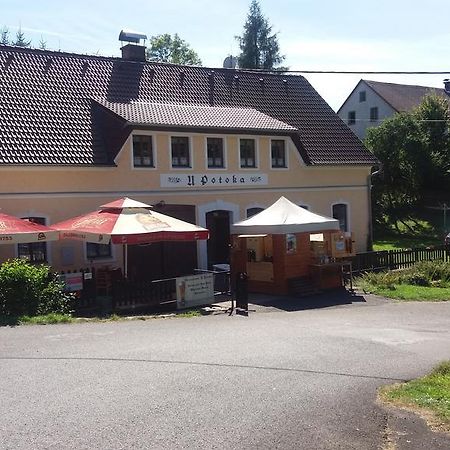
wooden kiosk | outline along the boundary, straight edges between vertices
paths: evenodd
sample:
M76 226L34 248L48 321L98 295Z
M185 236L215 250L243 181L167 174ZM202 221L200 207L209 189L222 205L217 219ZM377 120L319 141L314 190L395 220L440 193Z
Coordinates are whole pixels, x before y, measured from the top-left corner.
M294 204L282 196L278 201L262 212L248 219L232 225L231 271L234 278L238 272L245 272L248 277L248 291L274 294L288 294L296 284L313 286L320 290L342 286L342 258L354 254L352 236L339 230L338 220L311 212Z

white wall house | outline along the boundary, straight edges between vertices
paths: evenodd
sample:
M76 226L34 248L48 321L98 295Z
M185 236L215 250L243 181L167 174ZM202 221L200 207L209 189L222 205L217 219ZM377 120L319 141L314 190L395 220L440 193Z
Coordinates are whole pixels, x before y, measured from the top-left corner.
M423 86L408 85L378 82L367 80L360 80L338 111L338 115L361 140L365 139L367 129L371 127L378 126L382 121L398 112L409 111L420 104L425 95L432 93L449 98L450 92L449 81L444 81L447 89L440 89Z

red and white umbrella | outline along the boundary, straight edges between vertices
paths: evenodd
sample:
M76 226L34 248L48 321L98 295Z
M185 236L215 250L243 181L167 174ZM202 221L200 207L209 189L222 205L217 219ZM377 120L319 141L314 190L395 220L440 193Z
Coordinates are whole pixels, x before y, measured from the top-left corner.
M153 211L151 206L128 198L123 198L101 206L99 210L51 225L55 229L59 230L61 238L76 239L94 243L107 244L111 241L115 244L125 244L125 251L127 244L140 244L167 241L192 241L209 239L208 229ZM126 251L124 257L125 277L127 268Z
M47 226L35 223L28 220L0 213L0 244L14 244L50 241L58 240L59 236L58 231Z

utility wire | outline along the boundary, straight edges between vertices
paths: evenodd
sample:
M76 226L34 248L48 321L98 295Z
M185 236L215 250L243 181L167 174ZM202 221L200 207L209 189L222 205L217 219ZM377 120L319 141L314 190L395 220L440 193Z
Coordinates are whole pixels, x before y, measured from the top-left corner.
M378 74L401 75L450 75L450 70L446 71L347 71L325 70L296 70L270 69L261 69L255 68L253 69L239 68L236 70L251 72L276 73L295 73L318 74Z
M392 117L394 116L386 116L386 117L375 120L363 118L358 118L352 119L352 121L357 122L371 122L375 124L375 123L384 121L384 120ZM441 123L443 122L447 123L448 121L449 120L441 119L418 119L417 122Z
M326 71L304 70L289 70L285 72L294 73L322 74L387 74L398 75L396 74L403 75L450 75L450 71ZM279 72L284 72L283 70Z

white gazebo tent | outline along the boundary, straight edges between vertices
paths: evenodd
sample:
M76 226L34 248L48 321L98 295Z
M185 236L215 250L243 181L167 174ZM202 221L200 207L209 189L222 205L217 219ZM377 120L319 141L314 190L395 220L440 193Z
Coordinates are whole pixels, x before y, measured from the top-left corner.
M317 233L322 231L339 230L339 221L333 218L328 217L312 212L294 204L286 198L282 196L273 204L261 212L245 220L233 224L231 230L232 234L282 234L310 232Z
M345 235L340 230L338 220L312 212L294 204L285 197L281 197L273 204L263 211L250 218L233 224L231 228L232 238L232 271L234 275L238 272L245 272L248 276L249 291L279 294L288 294L291 281L311 277L316 267L320 267L320 277L324 280L322 263L327 262L329 288L340 285L342 268L337 264L333 269L331 263L332 247L336 242L343 243L345 248Z

